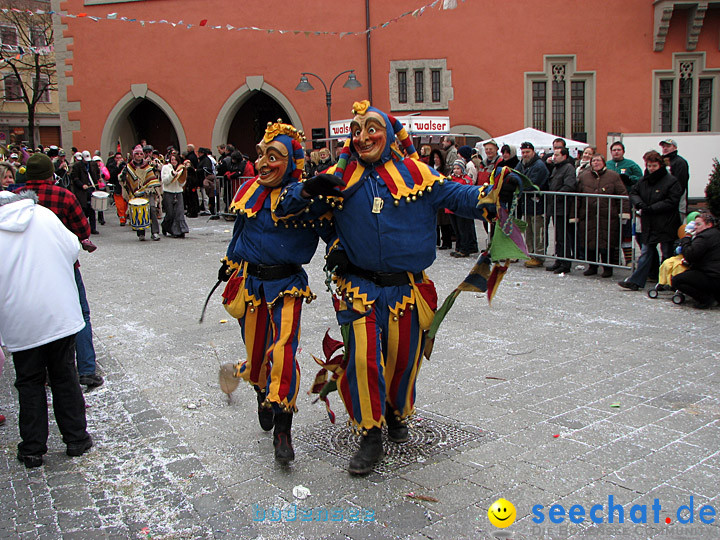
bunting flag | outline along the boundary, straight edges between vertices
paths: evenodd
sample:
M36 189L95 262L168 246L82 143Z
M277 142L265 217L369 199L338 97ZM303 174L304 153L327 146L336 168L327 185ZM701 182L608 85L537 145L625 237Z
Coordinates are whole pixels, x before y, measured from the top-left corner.
M429 359L433 350L434 340L439 327L450 310L461 292L466 291L481 293L485 292L490 305L508 268L509 261L505 260L502 264L496 263L491 267L492 262L489 251L483 251L470 272L465 278L450 294L436 311L426 337L424 356Z
M144 27L148 24L167 24L173 28L182 27L187 29L204 27L210 29L232 31L256 31L268 33L289 34L298 35L303 32L306 37L315 36L336 36L343 38L350 36L363 36L377 30L386 28L391 24L395 23L408 16L418 17L423 15L428 10L439 6L441 10L456 9L458 0L434 0L414 10L405 12L384 22L376 24L361 31L319 31L296 29L261 28L254 26L237 27L227 23L215 25L210 23L209 19L201 19L196 24L186 23L182 20L174 22L166 20L148 21L121 16L116 12L109 13L103 16L90 15L86 12L74 13L69 13L65 11L31 10L23 10L15 8L4 8L0 9L4 13L11 11L31 15L57 15L61 17L83 19L89 19L96 22L102 20L111 20L125 22L138 23ZM38 52L30 48L25 48L32 52Z
M1 44L0 49L4 52L8 52L14 54L24 55L29 53L42 55L46 55L51 54L54 50L54 45L42 46L23 46L17 45Z

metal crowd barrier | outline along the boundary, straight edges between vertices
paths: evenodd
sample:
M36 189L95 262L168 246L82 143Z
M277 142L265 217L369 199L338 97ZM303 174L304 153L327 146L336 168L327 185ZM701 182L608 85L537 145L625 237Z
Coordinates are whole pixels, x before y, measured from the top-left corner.
M227 218L234 217L237 213L230 210L229 207L235 195L242 184L253 177L248 177L242 176L234 179L229 179L226 177L216 177L216 195L218 202L218 212L220 216Z
M628 196L544 191L539 192L523 191L515 209L515 216L528 222L525 239L530 255L539 259L554 258L576 263L587 263L634 270L636 259L634 235L639 223L631 207ZM557 242L556 234L564 236L564 241ZM535 208L542 213L535 216L531 213ZM560 246L560 252L556 253L555 246ZM531 234L533 227L538 233Z

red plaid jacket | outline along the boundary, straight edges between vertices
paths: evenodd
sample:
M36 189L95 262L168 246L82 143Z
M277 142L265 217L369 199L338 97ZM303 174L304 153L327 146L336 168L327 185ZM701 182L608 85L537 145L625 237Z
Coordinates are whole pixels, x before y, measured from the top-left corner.
M90 237L91 231L90 226L75 195L66 189L56 185L52 181L46 180L30 180L21 188L15 191L20 191L26 189L30 189L34 191L38 194L38 199L40 204L55 213L65 226L78 237L81 241Z

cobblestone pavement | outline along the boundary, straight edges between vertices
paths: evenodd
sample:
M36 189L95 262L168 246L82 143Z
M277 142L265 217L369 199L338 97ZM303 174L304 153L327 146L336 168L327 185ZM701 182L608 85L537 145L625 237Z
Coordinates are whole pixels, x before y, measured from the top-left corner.
M232 223L192 219L189 237L142 243L112 215L97 238L98 251L80 256L89 298L99 362L107 384L86 394L89 429L97 444L86 456L69 459L53 424L44 468L27 470L16 459L17 403L11 359L0 379L0 409L9 419L0 431L0 538L236 538L411 539L500 538L720 538L718 520L706 506L720 512L720 310L700 311L618 288L613 280L583 277L579 270L563 277L513 264L491 308L480 294L462 293L439 333L432 358L424 363L418 386L417 409L408 445L386 444L387 459L367 478L350 478L344 467L356 444L344 424L346 416L336 393L330 399L339 423L331 425L323 408L304 394L317 370L310 354L320 355L320 342L327 328L339 338L318 255L307 268L318 300L304 308L300 358L304 381L293 431L298 459L286 470L272 460L272 437L257 426L253 391L240 385L230 403L217 387L218 364L243 358L239 329L213 297L202 326L197 320L230 236ZM442 300L466 274L472 261L452 259L445 250L428 272ZM501 496L515 505L518 519L507 529L497 529L488 520L488 506ZM293 496L294 486L305 485L312 494L304 501ZM591 522L592 506L603 505L595 514L603 523Z

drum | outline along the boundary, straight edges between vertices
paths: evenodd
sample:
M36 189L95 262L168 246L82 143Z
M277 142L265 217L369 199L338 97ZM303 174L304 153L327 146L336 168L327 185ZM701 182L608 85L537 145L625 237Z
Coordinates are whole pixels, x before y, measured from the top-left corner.
M150 227L149 200L145 198L133 198L128 201L128 204L130 212L130 225L133 230L144 230Z
M91 206L94 210L99 211L104 211L108 209L109 201L109 193L102 191L93 191L91 198Z

